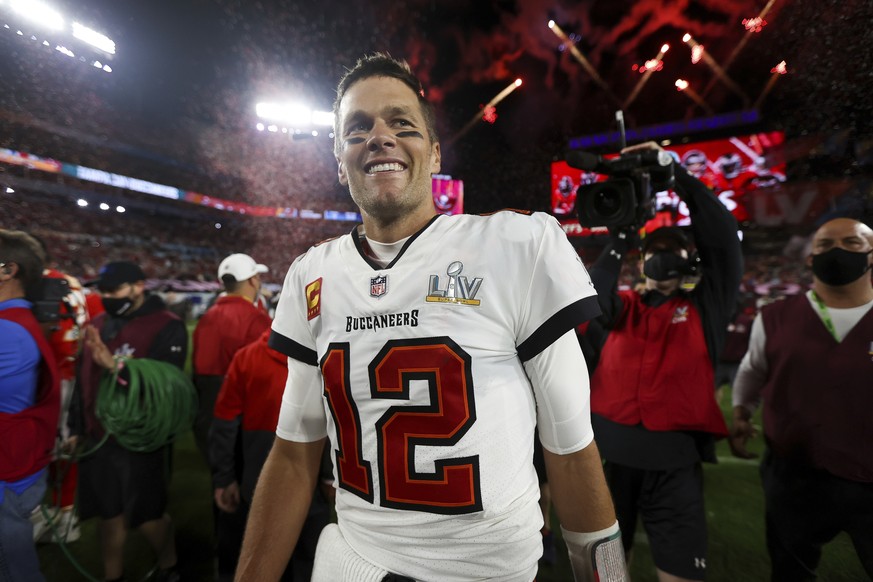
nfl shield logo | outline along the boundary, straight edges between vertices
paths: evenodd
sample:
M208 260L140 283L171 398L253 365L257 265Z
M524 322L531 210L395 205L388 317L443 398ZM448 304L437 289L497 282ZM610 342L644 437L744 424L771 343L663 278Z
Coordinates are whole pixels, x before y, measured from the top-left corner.
M377 298L383 296L387 291L387 275L381 275L371 279L370 288L370 293L371 297Z

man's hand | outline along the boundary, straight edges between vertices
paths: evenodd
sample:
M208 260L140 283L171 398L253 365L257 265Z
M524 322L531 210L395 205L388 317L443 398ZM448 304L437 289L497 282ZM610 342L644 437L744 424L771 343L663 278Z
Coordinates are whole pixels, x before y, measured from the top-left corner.
M236 512L240 504L240 495L239 484L235 481L223 488L216 488L214 492L214 498L217 506L223 511L227 513L232 513Z
M638 152L647 150L666 151L657 142L653 141L650 141L638 144L637 144L623 148L620 153L622 154Z
M624 242L628 248L637 247L640 243L639 232L640 228L634 225L628 226L614 226L608 227L608 231L613 240Z
M64 455L71 457L75 452L79 442L79 436L75 435L71 435L64 440L63 441L60 446L60 452Z
M85 329L85 345L91 352L93 360L101 367L107 370L114 370L116 366L116 362L112 354L100 337L99 331L90 324Z
M758 454L750 452L746 449L746 444L749 438L756 436L757 432L751 422L751 412L743 406L738 405L734 407L733 414L733 421L728 441L732 454L738 458L749 459L757 458Z

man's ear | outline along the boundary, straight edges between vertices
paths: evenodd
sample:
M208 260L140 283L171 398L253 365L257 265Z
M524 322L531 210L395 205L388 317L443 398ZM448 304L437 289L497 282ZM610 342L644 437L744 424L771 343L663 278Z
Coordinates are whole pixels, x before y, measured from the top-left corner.
M431 174L438 174L441 169L441 153L439 141L433 144L432 152L431 167Z
M15 277L18 271L18 266L15 262L11 262L4 265L0 270L0 280L7 280L11 279Z
M346 172L345 165L337 155L336 160L337 160L338 176L339 183L344 186L348 186L348 178Z

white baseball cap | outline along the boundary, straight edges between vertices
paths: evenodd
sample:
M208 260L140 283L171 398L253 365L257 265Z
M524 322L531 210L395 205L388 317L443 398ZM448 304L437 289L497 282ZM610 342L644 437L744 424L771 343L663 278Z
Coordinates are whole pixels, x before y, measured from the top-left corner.
M232 275L237 282L245 281L257 274L268 272L268 267L262 264L256 263L254 259L247 254L239 253L228 255L220 264L218 270L218 278L220 279L225 275Z

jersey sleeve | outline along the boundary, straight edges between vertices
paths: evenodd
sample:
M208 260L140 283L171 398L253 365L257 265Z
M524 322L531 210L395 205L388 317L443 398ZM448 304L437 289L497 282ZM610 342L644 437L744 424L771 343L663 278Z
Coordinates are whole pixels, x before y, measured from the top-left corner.
M555 454L570 454L586 447L595 439L591 423L589 391L590 387L587 365L573 330L567 332L537 355L523 364L533 387L537 406L537 424L540 440L544 448Z
M315 341L311 333L307 317L307 306L306 285L313 282L305 282L304 255L295 260L292 264L286 276L277 307L275 317L272 323L272 330L269 341L269 346L291 358L313 366L317 366L317 355Z
M282 400L276 434L280 439L298 442L311 442L327 437L327 420L322 397L322 382L319 368L288 357L288 376Z
M596 293L588 272L557 221L552 217L538 213L533 215L543 225L538 247L534 256L526 296L523 301L517 348L520 359L524 362L533 358L566 332L600 314Z

